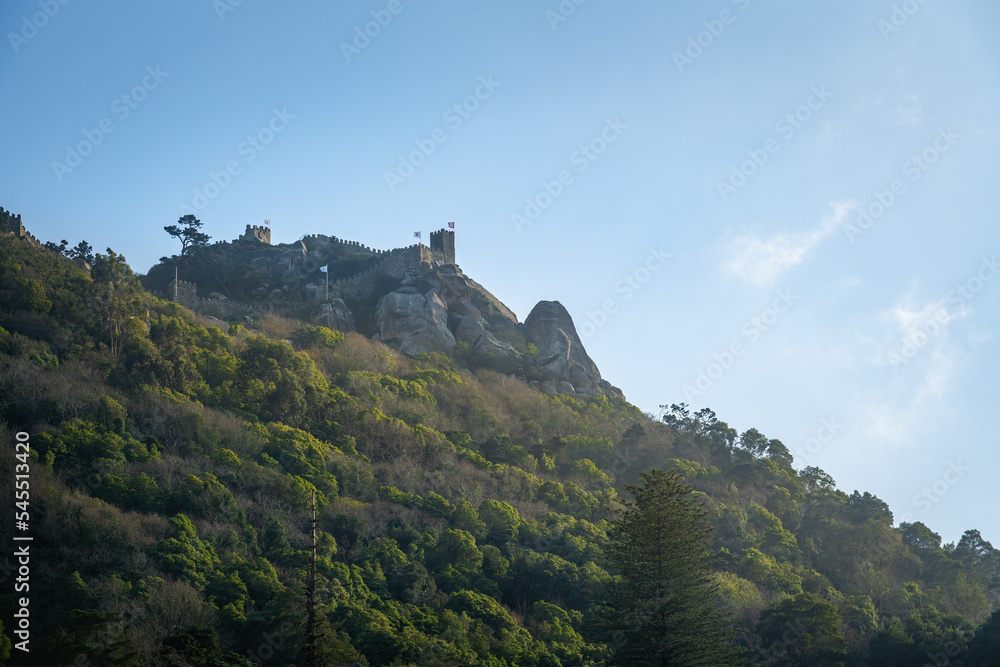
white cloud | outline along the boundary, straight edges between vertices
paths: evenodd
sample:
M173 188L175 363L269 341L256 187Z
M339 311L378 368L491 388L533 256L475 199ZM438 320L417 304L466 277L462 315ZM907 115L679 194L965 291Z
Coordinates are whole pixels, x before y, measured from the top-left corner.
M888 387L864 397L859 407L866 412L869 437L894 445L909 445L914 443L925 430L951 411L947 396L962 365L962 356L958 349L950 346L940 345L926 352L925 361L920 368L898 378Z
M914 283L898 302L875 316L876 335L858 334L858 340L870 350L867 359L870 364L881 368L892 367L895 373L888 384L865 395L858 405L866 416L869 436L893 445L913 444L924 429L949 412L947 396L965 359L962 348L949 340L949 325L956 320L963 318L971 312L970 307L948 308L947 297L914 306L914 294L918 286Z
M969 314L972 310L966 305L949 309L947 296L920 306L914 306L914 295L918 285L914 282L898 302L888 309L876 315L876 325L881 330L878 336L868 336L863 339L872 351L868 358L871 363L878 366L890 365L896 367L907 364L929 349L936 349L948 342L948 324Z
M832 204L833 211L825 217L817 228L810 231L797 233L783 232L775 235L768 239L763 239L753 233L738 236L729 242L724 252L725 258L723 262L724 268L741 279L761 287L773 284L782 273L799 264L812 249L842 225L848 212L857 205L852 202L837 202Z

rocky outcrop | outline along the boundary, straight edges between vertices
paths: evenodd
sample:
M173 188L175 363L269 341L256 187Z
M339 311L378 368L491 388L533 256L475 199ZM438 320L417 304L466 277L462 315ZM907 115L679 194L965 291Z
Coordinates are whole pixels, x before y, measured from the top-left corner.
M332 299L329 301L321 304L313 315L313 319L322 325L327 327L345 332L352 332L356 330L354 316L342 299Z
M413 355L425 352L436 352L449 353L454 349L456 341L448 326L448 314L446 305L435 290L429 290L425 293L397 291L387 294L380 300L376 313L378 329L375 339L388 343L396 343L404 354Z
M584 390L596 393L601 386L602 378L596 365L587 353L577 333L571 317L564 307L557 301L540 301L533 309L522 326L525 339L536 346L538 353L535 357L534 362L547 378L559 383L566 382L576 391Z
M376 340L398 345L403 353L439 352L451 353L460 342L478 355L522 361L522 357L509 341L519 337L525 342L534 344L538 351L531 362L545 375L545 382L531 384L546 392L622 396L620 391L601 378L599 370L584 348L571 317L558 301L542 301L537 304L523 324L518 324L515 314L478 284L464 276L455 265L444 265L422 271L403 279L400 287L382 297L376 311Z
M206 325L210 327L216 327L225 333L229 333L231 326L230 324L226 322L215 317L205 315L207 316L202 316L206 322Z
M492 326L473 301L501 304L502 308L494 307L493 314L511 327L517 327L516 316L485 290L465 277L456 265L442 265L403 279L400 288L381 298L376 313L377 340L398 344L401 350L409 354L430 351L451 352L458 343L466 344L475 354L505 357L520 360L520 355L512 345L498 337L490 330Z

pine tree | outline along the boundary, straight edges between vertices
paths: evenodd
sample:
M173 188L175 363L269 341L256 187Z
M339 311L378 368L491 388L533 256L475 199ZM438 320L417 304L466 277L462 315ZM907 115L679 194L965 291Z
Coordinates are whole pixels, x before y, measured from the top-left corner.
M607 590L599 624L602 633L614 652L610 665L669 665L714 666L742 664L731 637L728 611L719 604L708 563L708 540L711 530L704 518L706 513L677 474L654 470L641 474L643 486L625 486L635 499L627 502L609 535L610 540L606 553L609 566L618 575Z
M762 654L758 659L779 667L789 667L806 664L815 666L840 665L847 658L845 641L839 627L839 618L836 606L812 593L805 592L794 596L783 599L771 605L761 613L757 628L762 644Z
M65 254L72 259L81 259L92 265L95 258L93 249L87 241L82 240L74 247L65 251ZM62 241L63 246L68 242Z
M164 229L170 236L178 239L182 244L182 250L181 255L186 255L189 249L197 247L205 246L211 237L200 231L203 223L194 216L189 214L179 218L177 225L173 225L165 226Z

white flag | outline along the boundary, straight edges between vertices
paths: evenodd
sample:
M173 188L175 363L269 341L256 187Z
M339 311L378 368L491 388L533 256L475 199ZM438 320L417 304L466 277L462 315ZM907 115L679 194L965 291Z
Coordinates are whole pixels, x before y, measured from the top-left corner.
M321 266L319 270L324 273L327 273L328 269L328 265Z

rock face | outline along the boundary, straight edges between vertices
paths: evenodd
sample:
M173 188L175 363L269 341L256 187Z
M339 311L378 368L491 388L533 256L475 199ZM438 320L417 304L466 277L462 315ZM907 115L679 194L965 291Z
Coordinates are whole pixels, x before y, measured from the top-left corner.
M504 357L520 360L520 356L513 346L494 335L492 328L512 330L517 326L516 316L485 290L464 276L456 265L442 265L403 279L401 288L382 296L376 311L376 339L389 343L396 343L404 353L413 354L429 351L451 353L458 343L464 343L476 354ZM485 316L473 301L483 303L491 312Z
M376 313L379 331L375 338L382 341L398 343L400 350L406 354L411 355L427 352L436 352L449 353L454 349L455 339L448 327L448 312L445 303L433 289L423 293L410 293L399 291L389 293L380 300Z
M460 342L467 345L474 354L522 362L522 357L508 340L521 339L536 346L539 351L533 362L546 378L539 388L550 393L577 393L591 395L614 395L624 398L620 390L601 378L599 370L584 348L571 317L558 301L543 301L538 303L523 324L518 324L515 314L478 284L468 278L454 265L442 265L403 279L401 287L383 296L376 310L376 340L396 344L402 352L411 355L427 352L452 353Z
M354 316L342 299L331 299L330 301L321 304L313 317L320 324L327 327L345 332L352 332L356 330Z
M539 351L534 362L547 378L555 382L565 392L568 384L575 392L591 394L601 393L602 388L607 392L621 394L618 390L602 379L599 370L587 353L578 335L571 317L564 307L557 301L540 301L533 309L521 327L526 340L536 346Z

